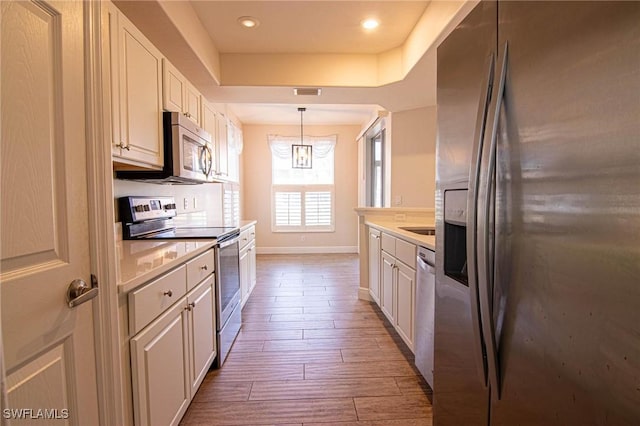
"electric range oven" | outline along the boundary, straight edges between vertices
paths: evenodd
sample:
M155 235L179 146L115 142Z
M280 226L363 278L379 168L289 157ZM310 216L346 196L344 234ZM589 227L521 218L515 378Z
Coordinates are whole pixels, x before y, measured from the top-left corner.
M119 198L119 210L123 231L123 239L128 240L161 239L217 239L214 247L215 259L215 280L217 355L216 366L220 367L224 361L241 327L239 255L239 227L176 227L173 219L176 215L176 205L173 197L148 197L130 196Z

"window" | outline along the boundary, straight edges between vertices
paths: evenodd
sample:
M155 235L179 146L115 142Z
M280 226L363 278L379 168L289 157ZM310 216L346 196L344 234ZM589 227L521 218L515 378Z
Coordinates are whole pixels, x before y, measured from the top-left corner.
M333 232L335 228L334 213L334 199L335 195L334 180L334 151L336 140L336 135L325 137L305 137L303 142L312 146L312 169L302 169L292 168L292 145L301 143L299 137L268 136L272 155L272 232Z
M385 144L385 135L386 133L384 120L379 120L364 134L366 157L366 205L370 207L384 207L385 205Z

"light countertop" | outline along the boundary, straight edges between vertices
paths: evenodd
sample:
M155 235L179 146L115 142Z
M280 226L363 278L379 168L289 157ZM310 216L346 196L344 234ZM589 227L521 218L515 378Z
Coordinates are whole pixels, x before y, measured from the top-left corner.
M126 293L183 263L213 247L217 243L215 239L198 240L193 239L189 240L116 240L118 288L118 293ZM242 231L257 223L257 220L244 220L239 222L239 227Z
M386 233L388 233L415 244L435 251L436 247L436 237L432 235L421 235L399 228L402 227L435 227L433 223L398 222L373 219L374 220L368 219L364 221L366 225L379 229Z
M146 282L198 255L213 247L217 243L215 239L201 240L122 240L116 242L118 289L118 293L126 293Z
M241 220L239 223L239 227L241 232L242 231L253 225L254 225L258 222L255 220Z

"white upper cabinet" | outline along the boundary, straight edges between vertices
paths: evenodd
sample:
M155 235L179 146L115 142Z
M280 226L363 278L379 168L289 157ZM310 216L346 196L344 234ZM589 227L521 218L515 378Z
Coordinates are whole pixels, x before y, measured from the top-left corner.
M185 99L185 107L184 114L200 126L202 125L201 114L201 101L202 97L199 91L192 85L186 80Z
M217 138L217 119L216 117L217 113L212 104L207 101L203 96L201 104L201 108L202 122L201 127L211 135L213 143L215 147L213 151L213 169L214 175L217 175L218 167L218 151L217 147L218 143Z
M163 61L163 107L165 111L179 112L183 112L185 108L186 81L180 72L165 58Z
M163 110L182 113L196 123L197 125L202 126L201 113L201 95L197 89L165 58L163 61Z
M221 113L217 113L216 116L217 137L216 141L217 173L219 178L227 179L229 170L228 165L228 125L226 117Z
M110 43L109 56L110 65L109 92L111 103L112 138L112 153L118 162L150 168L161 168L163 164L162 99L162 55L144 35L122 14L109 2L106 6L107 23L105 30L109 34L105 37Z
M239 176L240 172L239 167L239 158L242 148L243 143L242 138L242 132L233 121L229 120L228 125L228 180L235 182L239 182Z

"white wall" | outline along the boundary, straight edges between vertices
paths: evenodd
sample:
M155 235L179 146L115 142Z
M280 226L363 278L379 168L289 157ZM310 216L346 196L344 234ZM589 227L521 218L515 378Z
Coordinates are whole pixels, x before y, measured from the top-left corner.
M393 124L391 132L391 207L416 207L435 208L435 160L436 138L436 106L430 106L421 108L393 113L391 120Z
M357 252L358 219L354 209L357 205L358 191L357 187L358 159L356 139L361 127L356 125L322 126L304 126L305 134L317 136L336 134L337 138L335 154L335 189L336 193L335 210L336 225L334 232L322 233L272 233L271 228L271 154L267 141L267 135L276 134L287 136L299 135L300 128L296 125L287 126L279 125L253 125L243 124L244 148L242 156L242 191L243 219L257 219L256 234L258 252Z

